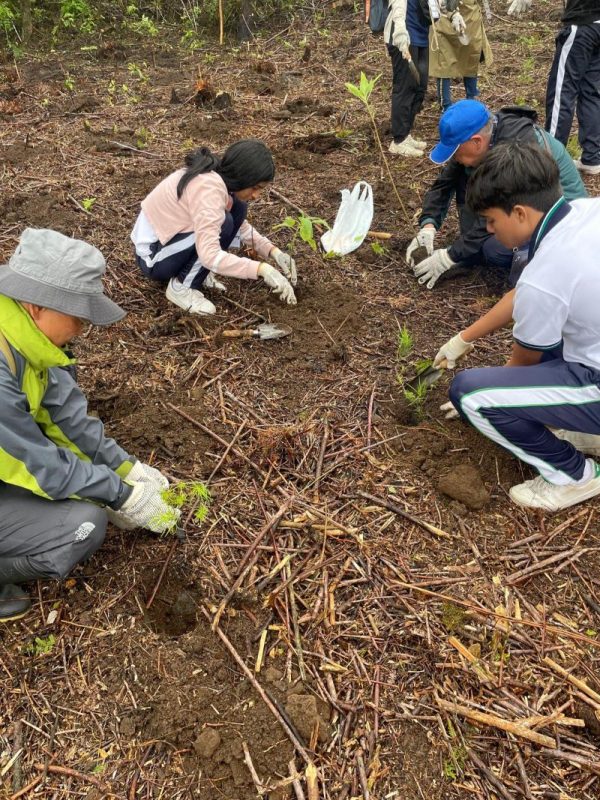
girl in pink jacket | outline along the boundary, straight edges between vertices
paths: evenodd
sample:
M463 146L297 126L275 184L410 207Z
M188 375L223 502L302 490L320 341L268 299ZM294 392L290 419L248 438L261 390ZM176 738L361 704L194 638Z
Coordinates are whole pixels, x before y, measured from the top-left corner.
M141 203L141 210L131 235L140 269L149 278L167 283L166 298L178 306L194 314L214 314L217 308L202 294L201 287L225 290L224 285L215 279L215 273L245 279L262 278L268 287L286 303L295 304L296 267L293 258L276 247L265 237L256 232L246 220L248 201L256 200L264 189L273 181L275 169L271 152L263 142L256 140L242 140L231 145L220 159L204 146L186 156L184 169L177 170L159 183ZM259 255L261 262L229 253L228 249L237 237ZM265 262L272 258L284 274Z

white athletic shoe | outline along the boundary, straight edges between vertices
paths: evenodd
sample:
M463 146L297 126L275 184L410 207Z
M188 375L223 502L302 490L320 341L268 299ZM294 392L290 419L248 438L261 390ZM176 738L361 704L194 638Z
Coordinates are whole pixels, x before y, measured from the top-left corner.
M181 283L174 278L169 281L166 291L166 296L168 300L189 313L203 315L212 315L216 313L216 307L210 300L206 299L202 293L198 290L184 287Z
M209 272L203 283L203 288L209 289L213 289L217 291L225 293L227 291L227 287L223 283L218 280L213 272Z
M411 157L422 157L425 152L409 143L408 138L399 143L392 141L389 146L389 152L395 155L401 155Z
M416 149L422 150L424 151L427 146L427 142L423 140L420 140L413 138L412 134L409 134L404 141L405 142L412 147Z
M579 432L560 429L555 429L551 432L558 438L569 442L578 450L589 455L600 457L600 435Z
M556 485L549 483L540 476L534 479L512 487L509 492L511 500L518 505L526 508L543 510L552 512L563 510L600 494L600 467L593 462L594 476L584 484Z
M600 164L594 165L587 165L582 163L581 159L574 160L574 162L577 169L581 172L591 175L596 175L600 174Z

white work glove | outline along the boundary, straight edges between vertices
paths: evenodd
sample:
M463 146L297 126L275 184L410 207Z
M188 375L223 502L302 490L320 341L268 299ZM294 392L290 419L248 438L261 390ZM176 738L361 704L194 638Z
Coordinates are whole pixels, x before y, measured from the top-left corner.
M420 229L416 237L411 242L407 249L405 257L409 266L414 267L415 265L413 257L413 253L420 247L425 247L429 257L434 253L434 241L437 232L434 226L428 226Z
M459 413L456 409L451 401L448 401L440 406L440 410L445 413L444 414L445 419L455 419L459 417Z
M109 520L118 527L124 530L131 530L135 528L143 528L156 533L167 533L175 527L181 515L181 510L171 506L162 498L160 489L153 483L140 481L132 483L133 489L129 496L118 510L107 509Z
M392 43L401 53L404 59L409 60L411 58L409 49L410 45L410 37L404 24L401 25L395 22L394 25L394 30L392 38Z
M169 481L159 470L151 466L140 461L137 461L132 468L127 476L127 480L133 482L147 482L155 485L158 490L165 490L169 488Z
M223 283L218 280L213 272L209 272L205 279L203 284L203 288L216 290L220 292L227 292L227 287Z
M461 35L466 32L466 24L462 16L459 12L455 12L451 20L452 25L457 34Z
M439 278L442 274L455 265L455 264L449 256L447 249L436 249L432 255L422 261L413 268L414 273L421 285L427 281L427 288L431 290Z
M519 15L529 10L532 4L532 0L512 0L508 8L508 15Z
M262 261L258 269L258 275L263 278L266 285L272 290L274 294L278 295L280 300L290 305L296 305L297 302L293 288L287 278L270 265Z
M444 344L439 350L432 364L433 368L444 368L443 361L447 362L444 367L448 369L454 369L457 361L473 350L475 346L470 342L466 342L462 337L460 332Z
M279 248L275 247L271 250L270 256L281 269L290 282L293 287L295 287L297 283L297 273L295 261L289 254L282 251Z

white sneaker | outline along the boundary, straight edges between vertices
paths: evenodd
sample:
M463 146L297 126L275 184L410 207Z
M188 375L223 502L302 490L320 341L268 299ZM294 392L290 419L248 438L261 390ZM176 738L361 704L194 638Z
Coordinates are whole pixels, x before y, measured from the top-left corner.
M527 508L549 511L559 511L570 507L600 494L600 467L593 462L594 476L584 484L556 485L549 483L540 476L534 479L512 487L509 491L510 499L518 505Z
M210 300L206 299L202 293L198 290L184 287L181 283L174 278L169 281L166 291L166 295L167 299L179 307L193 314L208 315L212 315L216 313L216 307Z
M423 150L427 147L427 142L423 140L419 140L414 138L410 133L404 141L412 147L416 149Z
M556 437L562 440L570 442L576 449L584 453L595 456L600 457L600 435L565 430L563 429L554 429L552 431Z
M213 289L217 291L225 293L227 291L227 287L221 282L217 279L214 273L209 272L203 283L203 288L209 289Z
M591 175L596 175L600 174L600 164L594 165L587 165L582 163L581 159L574 160L574 162L577 169L581 172Z
M407 137L406 139L399 143L392 141L389 146L389 152L395 155L400 155L412 157L423 157L424 152L410 144Z

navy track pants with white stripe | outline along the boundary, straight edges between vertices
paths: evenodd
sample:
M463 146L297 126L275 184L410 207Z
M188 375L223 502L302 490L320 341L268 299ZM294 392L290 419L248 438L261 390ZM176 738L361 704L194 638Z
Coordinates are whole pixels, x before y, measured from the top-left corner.
M452 382L449 393L452 402L459 413L485 436L508 450L523 461L534 466L548 482L559 485L571 484L583 477L586 457L569 443L558 439L548 428L557 428L600 435L600 372L579 364L566 362L558 357L529 367L499 367L471 369L458 373Z
M568 141L575 111L579 122L579 142L582 148L582 163L589 165L600 165L600 24L572 25L563 28L556 37L556 50L548 81L546 97L546 130L565 145Z
M150 258L145 260L139 256L135 256L143 275L152 279L166 283L176 276L186 288L200 289L210 271L198 259L195 243L195 236L193 232L182 232L171 239L164 246L158 241L152 245ZM220 232L220 244L221 250L226 251L230 247L247 215L247 203L234 197L233 204L231 210L226 212L225 219Z

